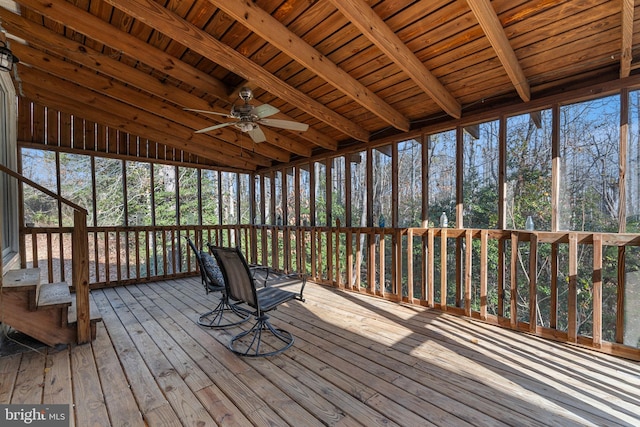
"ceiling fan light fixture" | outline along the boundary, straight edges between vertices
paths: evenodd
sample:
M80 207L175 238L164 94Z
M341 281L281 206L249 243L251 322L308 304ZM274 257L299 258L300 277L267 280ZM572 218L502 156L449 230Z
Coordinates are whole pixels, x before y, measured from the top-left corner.
M8 48L6 43L0 40L0 70L5 71L11 71L14 64L19 62L19 58L13 55L12 51Z

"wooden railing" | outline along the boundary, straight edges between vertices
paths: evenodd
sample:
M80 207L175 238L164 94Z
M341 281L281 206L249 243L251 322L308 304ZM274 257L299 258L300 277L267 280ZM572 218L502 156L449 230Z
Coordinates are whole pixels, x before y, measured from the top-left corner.
M70 235L71 255L69 262L72 275L71 284L76 295L77 335L77 343L88 343L91 339L89 288L89 266L87 250L88 246L87 233L87 210L71 202L36 183L0 164L0 171L16 179L21 183L32 187L63 204L73 209L73 227L67 229L67 233ZM27 263L24 248L24 239L20 241L21 267L26 267ZM48 266L53 265L49 257Z
M640 235L634 234L462 229L306 227L239 225L235 226L128 227L88 227L91 287L101 287L193 275L196 271L195 260L183 237L190 236L200 247L205 242L226 246L240 246L250 262L269 265L280 270L303 272L316 282L397 301L425 306L557 340L573 343L640 361L640 343L627 341L640 339L632 334L625 335L625 314L627 326L640 323L640 319L633 317L640 304ZM56 258L64 260L63 247L70 229L30 228L25 230L25 244L31 248L32 259L64 275L64 265L56 266Z

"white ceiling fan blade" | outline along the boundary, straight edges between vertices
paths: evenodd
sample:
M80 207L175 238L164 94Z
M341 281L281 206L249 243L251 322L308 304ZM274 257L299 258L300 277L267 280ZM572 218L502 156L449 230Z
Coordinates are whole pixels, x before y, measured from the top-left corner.
M268 104L263 104L255 107L254 106L253 113L254 114L260 118L260 119L265 118L278 113L279 109Z
M203 133L207 132L235 124L239 122L226 122L228 123L223 123L215 125L205 128L195 131L195 133Z
M271 119L263 119L259 121L262 124L269 126L276 127L289 130L300 131L304 131L308 130L309 125L303 123L292 121L287 120Z
M215 111L203 110L187 108L184 108L185 111L189 111L207 114L217 115L225 117L231 117L229 114L221 113Z
M261 130L259 126L255 125L253 129L247 132L255 143L259 143L267 141L266 140L266 138L262 130Z

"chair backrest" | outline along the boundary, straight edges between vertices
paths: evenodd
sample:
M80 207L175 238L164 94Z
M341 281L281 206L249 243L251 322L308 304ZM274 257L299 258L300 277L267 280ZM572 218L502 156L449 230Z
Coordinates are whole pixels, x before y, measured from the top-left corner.
M233 300L245 302L250 306L259 310L255 284L248 265L241 251L237 248L232 248L214 247L210 246L224 277L225 282L229 295Z
M213 256L204 251L200 252L199 262L200 268L203 273L205 281L210 290L217 291L221 291L225 289L225 282L221 270Z
M207 292L214 291L221 291L225 289L224 279L220 270L214 258L209 254L207 252L198 250L193 241L188 236L184 236L195 255L200 271L202 282Z

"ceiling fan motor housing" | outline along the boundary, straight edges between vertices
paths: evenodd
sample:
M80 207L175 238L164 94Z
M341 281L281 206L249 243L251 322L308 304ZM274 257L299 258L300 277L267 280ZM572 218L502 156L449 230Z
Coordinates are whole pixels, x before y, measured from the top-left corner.
M246 87L243 87L239 92L239 97L246 103L247 103L253 98L253 94L251 89Z
M247 104L241 105L234 105L231 111L231 116L240 120L245 121L252 121L260 119L257 115L253 114L254 106Z

